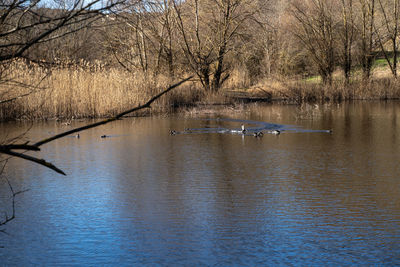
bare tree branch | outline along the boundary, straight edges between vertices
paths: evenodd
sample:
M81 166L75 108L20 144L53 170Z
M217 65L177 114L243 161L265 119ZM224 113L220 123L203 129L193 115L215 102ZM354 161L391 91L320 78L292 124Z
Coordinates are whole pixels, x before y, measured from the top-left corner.
M56 172L61 174L66 175L63 171L58 168L51 163L48 162L43 159L36 158L32 156L27 155L22 153L15 152L10 150L0 150L0 153L6 154L12 156L20 158L37 163L55 171Z
M15 150L25 150L36 151L40 151L40 149L39 147L26 144L11 144L7 145L0 145L0 151Z
M11 183L7 177L3 177L6 181L8 186L11 193L11 216L8 215L7 212L4 212L4 219L2 220L0 220L0 226L2 226L15 219L15 213L16 215L15 206L15 199L17 195L25 192L29 190L17 191L15 191ZM4 171L7 161L3 164L1 171L0 169L0 175L2 175ZM0 232L5 233L5 231L1 229L0 228Z
M92 128L109 123L110 122L117 120L128 114L145 108L149 108L152 103L163 95L187 81L191 79L194 76L191 76L184 79L179 82L172 85L165 90L153 97L147 102L146 103L120 113L117 115L111 118L103 120L98 122L73 129L59 134L42 140L33 145L38 147L42 145L60 138L71 134Z
M11 37L15 35L22 34L27 30L38 30L40 31L28 40L19 43L10 41L0 45L3 47L16 47L10 51L1 51L0 58L0 62L22 56L27 50L36 44L46 41L65 36L65 33L52 36L55 32L72 25L81 25L78 27L82 27L82 22L86 21L90 24L92 20L97 18L96 16L101 15L103 11L106 11L123 3L126 0L120 0L110 3L103 7L93 8L96 5L100 3L100 0L94 0L83 5L81 1L75 1L74 5L71 9L64 12L55 17L48 17L35 13L29 6L29 13L26 9L22 11L21 16L26 16L27 12L31 16L39 20L39 21L30 23L26 25L21 26L19 20L17 20L17 25L11 29L7 30L4 28L0 30L0 36L5 37ZM0 17L0 26L3 28L5 24L10 26L13 22L8 20L8 15L12 16L15 12L21 12L21 7L18 7L24 3L22 1L17 3L13 3L5 6L8 8L9 12ZM37 6L40 1L35 1L32 6ZM73 31L68 31L68 33L73 33ZM43 26L43 30L39 28Z
M151 104L156 100L173 89L179 86L190 79L194 76L190 76L172 85L163 91L158 94L154 96L148 101L144 104L122 112L111 118L103 120L98 122L73 129L53 136L42 140L32 145L28 145L27 143L23 144L1 145L0 148L0 153L1 153L31 161L44 166L61 174L66 175L64 172L51 163L48 162L43 159L41 159L21 153L13 151L14 150L22 149L26 150L35 151L40 151L40 146L47 143L51 142L55 140L71 134L92 128L120 119L125 115L146 108L150 108Z

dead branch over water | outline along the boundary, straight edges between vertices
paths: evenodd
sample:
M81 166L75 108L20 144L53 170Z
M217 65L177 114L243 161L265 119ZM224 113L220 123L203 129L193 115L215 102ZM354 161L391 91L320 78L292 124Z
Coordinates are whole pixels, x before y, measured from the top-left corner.
M135 107L124 111L111 118L106 119L95 123L76 128L53 136L42 140L32 145L24 144L12 144L0 145L0 153L1 153L31 161L46 167L57 172L61 174L66 175L64 172L52 164L48 162L43 159L36 158L32 156L26 155L23 153L15 152L14 150L40 151L40 146L71 134L86 130L92 128L112 122L122 118L123 116L136 111L146 108L150 108L152 103L159 98L173 89L190 80L194 76L190 76L170 86L166 89L158 94L154 96L144 104Z

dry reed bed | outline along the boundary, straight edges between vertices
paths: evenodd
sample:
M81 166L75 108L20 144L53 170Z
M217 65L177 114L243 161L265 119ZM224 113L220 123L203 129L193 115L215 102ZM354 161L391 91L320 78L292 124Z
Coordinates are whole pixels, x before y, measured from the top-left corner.
M166 77L161 75L154 77L138 73L134 74L116 69L108 69L100 64L89 65L83 62L76 64L66 64L60 67L48 69L35 64L27 64L22 61L15 61L8 65L0 66L0 101L23 95L28 95L0 106L0 121L11 119L60 119L90 117L104 117L111 116L129 108L145 102L152 96L166 88L171 81ZM279 78L264 80L246 91L250 94L259 95L267 94L274 98L297 103L320 101L336 101L352 99L400 99L400 82L388 77L379 77L367 82L356 80L349 85L345 85L341 80L335 80L332 85L325 86L320 83L294 80L285 81ZM227 96L223 90L218 93L205 93L198 82L191 82L175 89L154 103L151 112L165 112L177 107L186 107L198 104L203 107L212 104L235 104L233 100ZM248 81L246 75L239 71L234 71L224 86L231 89L245 88Z
M3 72L3 81L0 85L0 101L27 94L29 95L0 106L0 120L15 119L33 119L95 117L104 117L113 115L146 101L152 96L166 88L169 83L168 79L162 76L154 77L148 77L140 73L136 75L115 69L106 69L101 66L70 66L66 68L60 68L49 71L36 65L30 66L21 62L13 62L7 69L7 73ZM198 90L194 90L190 84L176 89L170 94L157 101L153 106L156 111L192 101L200 96Z

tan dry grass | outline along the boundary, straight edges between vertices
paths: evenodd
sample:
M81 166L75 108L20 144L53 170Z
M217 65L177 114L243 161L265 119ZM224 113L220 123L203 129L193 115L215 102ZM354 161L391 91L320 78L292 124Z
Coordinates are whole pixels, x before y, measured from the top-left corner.
M101 117L110 116L146 101L152 96L166 88L170 82L168 78L161 76L155 77L147 76L142 73L133 74L116 69L107 69L101 66L89 66L82 64L54 69L50 72L37 65L29 66L21 61L14 61L5 70L0 88L0 100L8 99L26 94L30 95L0 106L0 120L13 119L33 119L56 118ZM193 97L197 97L190 85L176 90L171 94L158 100L153 106L153 110L167 109L176 105L193 101Z
M298 103L330 100L335 101L358 99L360 100L377 99L400 99L400 82L394 79L388 66L383 66L374 68L371 74L371 79L367 82L362 81L362 71L355 71L350 84L345 84L343 71L339 69L333 73L333 83L330 85L324 85L318 76L307 79L291 77L275 76L261 80L257 84L250 86L248 75L246 72L236 68L231 74L225 85L229 90L233 89L237 92L246 92L249 96L260 97L270 94L273 100L283 100Z
M353 80L350 84L346 85L343 80L337 79L330 85L326 85L319 83L295 80L286 80L280 79L268 80L264 80L256 85L255 88L260 88L265 91L271 93L273 99L287 100L299 103L305 102L324 101L329 100L333 101L350 100L391 99L400 99L400 81L394 79L390 77L380 78L373 77L370 81L365 82L360 79Z
M0 104L0 120L13 119L33 119L95 117L103 117L113 115L144 102L157 93L164 89L172 82L167 77L160 75L155 77L141 73L132 74L118 69L108 69L100 64L88 64L84 62L77 64L65 64L50 71L35 64L29 65L22 61L15 61L7 65L0 66L0 101L26 94L30 95L5 104ZM400 98L400 82L386 76L387 72L379 69L369 82L364 82L356 77L350 85L345 85L341 79L336 79L332 85L326 86L320 83L277 77L266 79L253 86L249 87L248 75L242 71L235 69L219 93L204 92L198 82L187 83L175 89L154 103L151 112L169 111L175 108L192 106L196 103L201 106L235 104L233 99L227 96L228 91L234 89L244 91L252 96L260 96L271 95L273 99L278 99L298 103L331 100L362 99L389 99Z

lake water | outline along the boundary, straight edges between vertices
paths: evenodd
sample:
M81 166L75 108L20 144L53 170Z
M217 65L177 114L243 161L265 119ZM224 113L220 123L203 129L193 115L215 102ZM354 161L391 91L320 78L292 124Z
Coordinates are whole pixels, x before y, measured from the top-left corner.
M174 265L195 266L292 265L297 266L400 265L400 102L357 102L353 103L299 107L287 105L260 105L201 115L179 114L167 117L129 118L80 133L80 138L66 137L43 146L39 155L47 159L66 172L66 177L38 165L17 159L9 160L4 174L10 179L15 190L30 190L16 197L16 219L2 227L7 233L0 233L0 266L98 266L109 265L122 266L145 265L157 266ZM75 121L68 127L56 122L43 123L5 123L0 125L1 138L11 137L31 126L27 139L34 141L84 123ZM0 179L0 216L11 208L5 180ZM249 131L244 135L227 130L239 130L243 123ZM251 135L252 131L264 131L264 137L256 138ZM273 129L282 130L280 135L268 134ZM170 130L178 131L177 135L169 135Z

